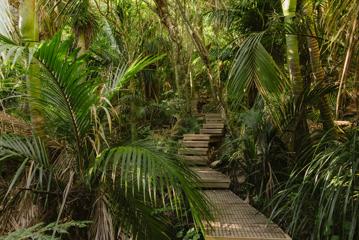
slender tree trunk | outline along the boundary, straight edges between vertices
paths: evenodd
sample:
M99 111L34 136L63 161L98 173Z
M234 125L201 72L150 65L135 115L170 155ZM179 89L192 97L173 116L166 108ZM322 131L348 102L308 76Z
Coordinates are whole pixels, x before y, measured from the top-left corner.
M320 54L319 45L317 40L314 26L313 11L313 5L312 0L308 0L304 2L304 9L306 14L309 19L307 30L307 41L309 52L312 70L314 79L319 86L324 86L325 73L320 60ZM327 97L323 95L320 99L318 104L321 115L324 130L328 131L335 129L334 122L332 114Z
M214 82L213 72L210 64L209 53L205 45L203 40L198 32L192 25L187 17L185 10L183 6L179 0L176 0L176 3L186 26L186 28L199 54L202 61L206 67L206 71L210 85L212 94L215 99L219 101L219 96L217 93L216 88Z
M299 54L298 39L296 35L287 32L286 37L286 48L288 69L290 77L293 87L293 95L297 105L298 109L298 114L296 117L296 123L294 129L293 141L291 142L293 150L298 154L303 150L306 145L310 142L308 126L306 120L306 116L305 112L306 106L303 106L302 96L304 88L304 83L300 68L300 61ZM297 0L282 0L282 8L284 16L284 20L286 25L292 25L296 12Z
M31 46L32 46L39 41L39 30L37 14L36 9L37 5L36 0L24 0L20 3L19 10L19 24L22 40L26 42ZM29 70L29 74L27 77L27 82L28 90L29 94L32 99L39 99L41 96L41 80L37 76L38 69L38 65L34 64L30 64ZM32 124L33 129L34 133L40 136L44 136L44 128L43 130L44 123L44 119L41 112L41 109L39 109L30 102L30 112Z
M290 33L286 33L286 45L287 59L288 69L293 86L293 95L297 98L302 94L303 90L303 81L300 70L299 50L298 45L298 39L296 35ZM285 24L289 25L293 23L293 19L296 14L296 10L297 0L282 0L282 8L284 16Z
M169 36L172 42L172 50L173 48L172 56L174 60L175 81L177 90L180 98L184 97L188 100L187 86L184 84L186 76L185 69L185 63L183 55L183 49L182 40L176 23L171 17L167 0L154 0L156 6L155 10L160 19L162 24L165 26L169 33Z
M77 47L80 49L79 54L81 55L85 53L86 53L87 49L88 49L88 45L86 43L86 37L84 32L82 32L78 34L77 39Z
M79 54L82 55L88 51L94 31L94 23L95 19L89 19L91 18L90 9L90 4L89 0L82 0L80 7L81 14L83 14L85 21L80 19L80 21L76 19L73 28L76 38L77 46L79 49ZM81 17L77 16L76 16L76 18L82 18Z
M217 85L214 83L216 82L214 77L215 75L211 66L208 49L206 47L203 39L198 32L193 26L189 20L187 16L184 8L180 1L176 0L176 3L179 9L187 30L193 42L200 57L206 68L206 71L210 85L212 94L214 99L218 102L223 110L226 119L229 119L229 114L227 105L223 98L222 92L219 84ZM218 84L220 82L218 77Z
M344 87L345 79L347 75L350 63L352 56L354 45L354 41L357 24L357 18L355 18L352 24L352 27L350 35L349 34L348 46L344 63L342 73L340 77L340 81L337 98L336 101L336 119L340 118L339 117L339 110L341 103L341 99L342 91ZM358 15L359 9L358 9L356 13L356 15Z
M24 0L20 2L19 11L19 22L22 39L27 42L33 43L38 41L39 39L39 31L38 20L36 10L36 0Z

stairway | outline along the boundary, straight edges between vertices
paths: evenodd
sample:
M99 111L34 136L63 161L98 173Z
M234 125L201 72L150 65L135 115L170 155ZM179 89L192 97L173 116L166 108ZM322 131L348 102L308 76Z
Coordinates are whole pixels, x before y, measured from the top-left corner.
M200 181L199 185L204 193L212 204L212 210L215 218L209 223L204 222L206 230L204 234L206 240L289 240L291 239L280 227L268 220L265 216L229 190L230 182L229 177L222 173L209 167L209 150L221 141L224 135L224 121L221 115L217 113L208 113L204 115L205 122L199 134L184 134L182 142L183 147L179 149L178 153L198 176Z
M224 132L224 123L223 119L220 114L211 114L205 114L205 122L199 134L184 134L182 143L183 147L178 152L195 173L196 172L200 179L200 187L204 189L229 189L230 180L227 176L211 168L207 167L209 160L209 150L212 145L222 139Z

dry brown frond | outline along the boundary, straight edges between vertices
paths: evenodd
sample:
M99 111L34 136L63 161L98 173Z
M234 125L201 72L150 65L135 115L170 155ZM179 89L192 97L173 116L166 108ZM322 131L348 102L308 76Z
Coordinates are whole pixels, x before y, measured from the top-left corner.
M31 125L22 120L18 118L8 114L2 111L0 111L0 132L1 134L6 133L13 133L19 135L27 136L31 136L32 132Z
M108 203L107 199L105 195L101 195L96 201L94 209L92 213L92 218L93 222L90 229L90 239L103 240L115 240L114 236L115 236L113 227L113 223L111 214L108 209Z

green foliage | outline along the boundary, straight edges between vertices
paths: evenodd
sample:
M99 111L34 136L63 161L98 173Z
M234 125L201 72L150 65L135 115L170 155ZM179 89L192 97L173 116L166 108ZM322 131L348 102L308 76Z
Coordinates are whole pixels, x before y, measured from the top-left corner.
M0 35L8 37L11 37L13 30L13 25L10 13L10 5L8 1L7 0L5 1L1 1L0 6Z
M341 141L335 140L330 140L325 136L316 144L308 148L309 153L305 153L302 160L311 155L310 152L313 151L313 156L303 168L299 166L293 170L288 181L283 189L277 193L275 200L274 216L286 216L283 220L289 221L289 229L295 235L301 232L305 234L311 235L316 239L331 239L332 236L338 236L342 239L356 239L358 231L358 211L359 207L358 194L358 152L359 147L358 142L358 128L352 128Z
M58 240L63 239L59 236L69 234L68 229L73 227L78 228L84 228L90 223L86 221L71 221L65 223L57 224L53 223L46 225L43 223L39 223L33 226L23 229L19 229L4 236L0 236L0 240L29 240L27 239L36 240ZM54 230L57 234L57 236L51 235Z
M187 231L186 231L183 229L176 234L176 238L178 239L187 240L197 240L202 239L200 233L194 228L192 228Z
M140 142L129 145L105 150L99 155L90 171L92 178L98 174L102 182L107 182L123 189L125 196L132 194L134 198L139 194L143 196L143 201L156 206L160 201L165 207L168 200L171 208L176 210L176 214L180 215L184 214L182 207L186 204L186 200L191 205L192 213L197 225L201 227L201 219L204 217L209 219L210 215L208 208L203 208L207 203L205 198L195 190L195 184L196 176L186 167L175 156L160 152L151 144L144 142ZM180 195L182 191L184 195Z
M13 164L15 170L12 175L7 192L1 200L6 203L3 218L10 217L13 206L27 200L26 197L30 195L33 199L29 204L39 204L48 211L47 198L42 198L41 194L54 194L59 204L56 212L58 221L65 217L72 218L72 214L66 211L72 191L81 185L89 192L93 192L97 196L89 199L89 206L83 205L81 211L86 213L84 217L96 220L89 227L93 236L112 239L118 230L123 234L142 239L171 239L172 234L168 217L155 209L160 208L167 209L166 214L172 214L185 221L192 219L197 227L201 228L203 220L211 217L206 199L196 188L197 178L181 161L174 156L165 153L152 144L146 143L135 143L119 146L110 146L108 141L112 120L117 118L107 92L98 90L105 85L96 79L91 79L86 64L86 56L78 58L78 51L70 49L74 44L69 40L61 41L61 34L57 34L52 40L42 43L34 55L37 64L41 67L35 77L42 80L39 87L31 90L37 92L28 99L45 113L46 136L38 137L22 137L14 135L2 135L0 141L0 161ZM145 58L126 70L120 78L128 80L148 65L160 58ZM121 87L116 83L113 91L119 91ZM40 225L28 231L39 230ZM12 197L19 193L19 198ZM26 185L22 186L25 178ZM21 191L28 191L24 195Z
M21 164L14 175L6 193L3 197L3 202L8 196L8 195L13 189L16 183L22 176L27 164L30 162L34 162L34 173L38 172L40 179L46 176L46 170L49 170L49 161L46 148L44 143L40 139L35 137L31 138L25 138L16 136L6 135L2 135L0 138L0 163L7 160L11 160L20 161ZM44 183L40 180L39 185L40 188L44 187Z
M42 69L37 77L41 79L41 88L33 90L39 92L40 99L30 99L40 108L45 112L50 123L56 123L57 127L56 135L66 137L68 141L73 141L77 146L77 151L82 152L82 139L85 137L89 130L91 118L91 107L98 102L99 97L94 94L97 86L92 81L86 81L86 70L83 60L77 57L77 51L71 52L70 48L72 44L70 40L61 42L61 34L57 34L52 40L42 44L39 48L35 55L41 64Z
M265 207L265 203L271 199L275 190L277 189L277 184L287 178L286 177L287 166L290 159L285 144L277 135L277 129L268 121L260 110L260 104L254 108L242 113L238 116L238 124L242 127L238 137L233 139L227 138L225 143L221 148L221 164L231 177L233 188L236 192L244 197L253 196L253 203L258 207Z
M221 152L220 164L232 177L232 190L247 198L263 211L273 210L273 217L300 239L358 239L357 129L352 129L334 140L323 131L316 107L324 95L332 97L327 113L336 108L338 115L357 117L357 75L358 52L357 29L358 1L339 0L298 1L292 21L284 21L280 1L261 0L225 1L160 1L168 8L164 18L158 14L159 9L154 1L118 1L90 0L36 1L38 7L28 20L39 18L39 42L26 42L16 25L22 25L17 16L26 17L26 11L18 12L17 1L1 0L0 5L0 159L0 234L22 228L8 236L15 238L49 239L56 228L63 228L53 238L67 238L65 231L74 239L176 239L194 239L199 239L202 221L210 218L207 201L197 189L197 178L173 153L177 153L177 140L182 133L198 132L201 123L189 113L195 105L202 112L223 112L226 116L227 134ZM296 73L304 77L294 86L288 81L285 51L286 33L298 40L298 65ZM308 39L316 39L319 51L314 52L319 66L313 67ZM60 223L68 219L90 219L90 224L65 226ZM325 84L316 84L316 69L324 69ZM36 23L29 21L27 31L35 33ZM297 98L292 97L292 90L298 90ZM34 108L40 119L35 122ZM210 89L217 95L215 100L210 94ZM310 16L304 11L309 7Z
M261 43L261 40L263 33L259 34L253 34L243 41L234 60L227 85L229 100L237 109L242 105L242 101L248 94L251 85L254 85L268 108L273 120L277 126L281 125L280 119L277 113L278 109L285 99L283 93L289 91L289 85L287 79L283 74L272 58Z

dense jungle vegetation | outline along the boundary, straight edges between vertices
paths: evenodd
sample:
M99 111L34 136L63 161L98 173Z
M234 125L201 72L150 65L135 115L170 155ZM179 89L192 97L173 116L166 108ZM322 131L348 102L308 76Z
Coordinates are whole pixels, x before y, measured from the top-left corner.
M220 112L226 118L226 137L219 150L213 153L214 165L231 177L231 189L270 217L295 239L359 239L359 36L358 25L359 1L350 0L71 0L0 0L0 240L39 239L94 239L103 240L126 239L202 239L202 221L211 219L209 203L197 188L197 178L176 154L182 133L197 132L199 125L196 116L205 112Z

